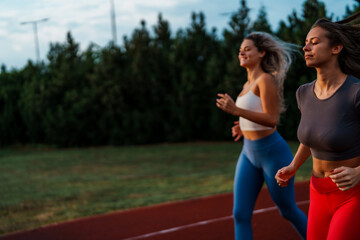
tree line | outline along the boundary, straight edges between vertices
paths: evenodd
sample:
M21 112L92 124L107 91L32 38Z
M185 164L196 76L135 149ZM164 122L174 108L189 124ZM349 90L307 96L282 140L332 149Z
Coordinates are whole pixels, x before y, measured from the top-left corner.
M8 70L4 64L0 68L0 145L27 144L44 144L64 147L75 146L141 144L168 142L230 140L230 129L236 118L223 113L214 105L218 92L226 92L235 98L246 81L246 71L239 66L238 49L245 35L253 31L262 31L271 33L285 41L303 46L306 35L312 24L319 18L333 19L333 15L329 15L323 2L316 0L304 0L301 15L294 11L281 21L276 31L272 31L267 18L266 8L261 7L255 20L251 21L246 0L241 0L239 8L231 14L228 25L219 36L217 28L207 29L205 15L201 12L191 14L191 24L186 28L177 30L175 34L171 32L170 23L159 13L157 24L149 30L145 21L141 21L140 26L134 30L130 37L125 36L122 46L115 45L111 42L103 48L91 43L85 51L80 51L79 45L69 32L64 43L51 43L47 55L48 63L35 63L30 61L21 69ZM284 92L287 110L282 116L278 128L281 134L288 140L295 139L299 117L295 96L295 92L299 85L311 81L315 78L315 72L305 66L300 47L285 81ZM360 0L356 0L354 5L346 8L346 16L360 10Z

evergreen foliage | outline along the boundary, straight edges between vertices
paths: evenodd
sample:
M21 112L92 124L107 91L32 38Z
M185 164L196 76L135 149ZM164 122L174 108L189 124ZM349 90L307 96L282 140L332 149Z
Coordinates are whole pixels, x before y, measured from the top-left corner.
M246 79L246 71L239 66L238 49L245 35L253 31L264 31L276 35L283 40L300 46L294 62L286 78L284 95L288 110L283 114L279 126L280 133L288 140L295 139L299 116L295 96L295 92L299 85L311 81L315 78L315 72L305 66L301 49L308 31L317 18L324 17L331 19L332 15L328 16L324 2L316 0L305 0L301 15L294 11L284 20L280 22L277 30L273 32L267 19L266 9L262 6L255 21L251 21L245 0L240 0L239 10L232 13L227 27L219 38L215 27L208 31L205 15L201 12L191 14L191 22L189 26L172 34L169 22L159 13L157 24L149 30L145 21L141 21L130 37L125 36L123 46L118 46L111 43L102 48L92 43L83 53L69 31L64 43L51 43L47 63L36 64L30 60L21 70L7 70L5 65L1 65L0 80L0 145L25 144L46 144L64 147L74 146L138 144L207 140L231 140L230 130L236 118L225 114L215 106L216 93L229 93L235 99ZM360 1L356 0L352 7L346 7L346 16L360 10Z

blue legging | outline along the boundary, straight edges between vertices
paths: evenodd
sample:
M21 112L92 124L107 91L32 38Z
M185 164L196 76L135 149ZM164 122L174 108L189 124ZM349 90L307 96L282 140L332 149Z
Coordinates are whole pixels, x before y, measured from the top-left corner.
M244 145L237 164L236 169L234 183L234 207L233 212L235 223L235 238L238 240L253 239L252 233L251 220L255 202L265 180L267 186L271 195L272 199L280 210L280 214L286 219L290 221L302 238L306 239L307 216L297 207L295 200L294 185L294 179L293 177L288 186L284 188L278 186L274 177L278 169L288 165L292 161L293 157L290 148L286 142L276 130L274 133L261 139L252 141L244 138Z

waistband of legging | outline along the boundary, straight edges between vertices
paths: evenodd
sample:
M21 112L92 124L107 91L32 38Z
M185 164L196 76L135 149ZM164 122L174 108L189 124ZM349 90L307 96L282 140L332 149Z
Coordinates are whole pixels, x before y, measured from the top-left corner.
M344 192L343 191L339 189L337 185L334 183L330 177L320 178L318 178L312 175L310 182L310 187L311 187L317 191L318 193L322 194L326 193L330 193L338 191L340 193ZM351 188L351 189L345 191L349 194L360 191L360 183L358 183L358 184Z
M283 139L276 129L276 131L275 132L263 138L255 140L249 140L245 138L244 139L244 146L251 149L263 149L269 147L274 144Z
M334 192L339 190L338 186L332 181L330 177L320 178L318 178L312 175L310 181L311 186L318 192L321 193L327 193Z

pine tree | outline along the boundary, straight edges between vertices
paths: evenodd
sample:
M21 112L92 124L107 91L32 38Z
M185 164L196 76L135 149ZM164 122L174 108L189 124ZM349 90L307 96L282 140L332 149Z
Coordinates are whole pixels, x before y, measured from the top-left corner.
M352 9L348 6L346 6L346 12L344 18L350 16L355 13L356 13L360 11L360 0L355 0L353 1L357 2L352 5ZM352 24L360 24L360 19L358 19L354 21L353 20Z
M260 31L265 32L272 33L271 27L268 21L265 6L262 5L260 9L256 20L255 21L252 26L252 31Z

